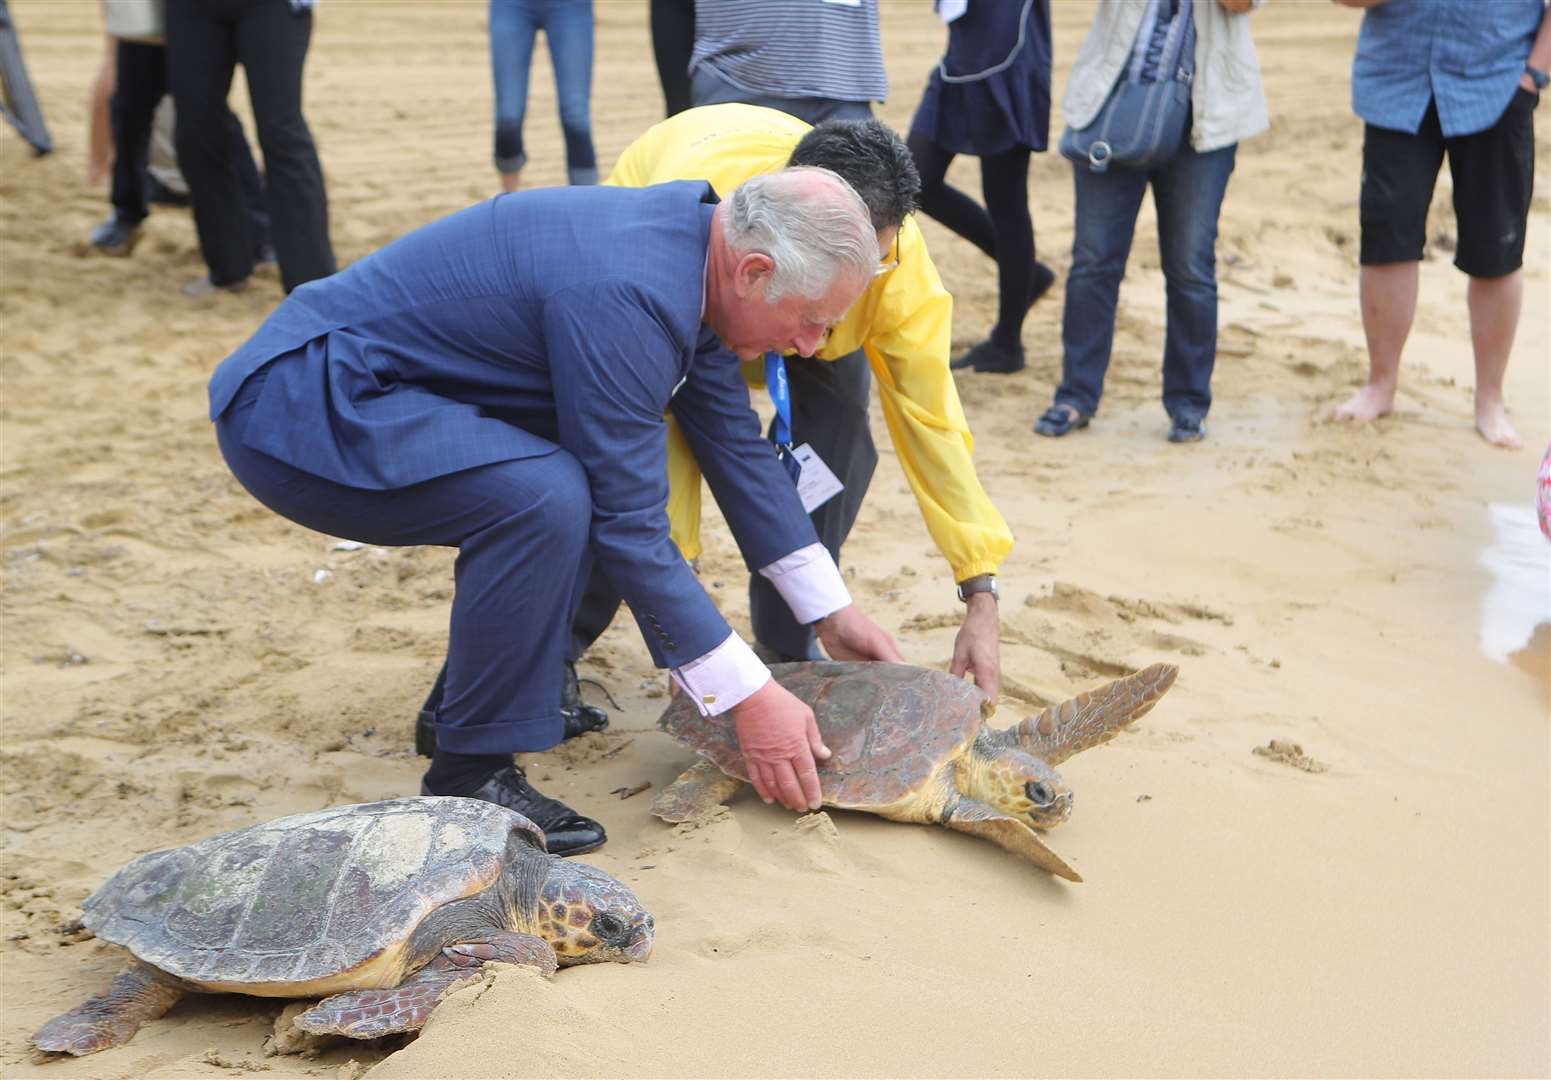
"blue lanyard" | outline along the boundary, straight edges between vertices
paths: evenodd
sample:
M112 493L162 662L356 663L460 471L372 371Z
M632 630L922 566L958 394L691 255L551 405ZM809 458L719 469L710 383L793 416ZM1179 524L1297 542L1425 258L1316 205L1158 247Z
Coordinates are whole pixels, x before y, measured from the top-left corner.
M765 356L765 368L766 384L776 410L773 434L778 458L794 483L798 482L802 467L793 454L791 419L791 402L784 357L774 352L768 352Z

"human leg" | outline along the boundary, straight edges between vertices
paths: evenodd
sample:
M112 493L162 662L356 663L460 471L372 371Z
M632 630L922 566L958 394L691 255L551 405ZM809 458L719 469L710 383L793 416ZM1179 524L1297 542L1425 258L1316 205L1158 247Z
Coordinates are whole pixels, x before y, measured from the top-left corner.
M1236 159L1236 144L1201 154L1187 146L1154 172L1151 183L1157 211L1161 260L1166 283L1166 334L1163 361L1163 405L1175 424L1172 441L1190 441L1201 436L1200 426L1211 405L1211 379L1215 363L1218 297L1215 270L1215 247L1221 206Z
M261 503L306 527L375 544L456 546L455 583L445 692L437 717L437 750L425 782L425 793L467 795L519 809L544 829L554 851L580 850L602 843L602 828L533 790L511 763L512 752L545 750L561 741L564 726L559 710L565 619L513 619L512 612L559 613L570 610L581 584L591 515L590 492L582 466L565 451L471 469L398 490L374 491L346 487L302 472L244 445L243 435L264 383L263 373L249 380L217 424L219 446L234 474Z
M166 90L165 47L118 41L115 65L118 76L110 104L113 136L112 215L94 231L89 242L96 249L110 255L128 256L140 237L140 224L148 215L146 167L156 107Z
M573 185L596 184L599 179L590 121L590 99L594 46L594 21L592 0L547 0L545 16L545 31L553 66L561 122L566 148L568 182Z
M650 29L656 66L665 101L665 115L670 117L692 106L688 66L694 44L695 8L693 0L650 0Z
M922 211L971 243L989 257L996 258L996 231L986 210L961 191L946 183L946 173L955 155L939 147L924 135L912 132L906 141L921 179L920 207Z
M1509 274L1494 278L1472 277L1466 290L1476 371L1475 402L1475 420L1477 429L1488 442L1509 449L1522 447L1522 441L1508 419L1503 394L1503 382L1522 307L1523 291L1522 271L1516 270Z
M530 5L522 0L490 0L489 29L495 102L494 162L504 191L516 191L520 185L520 173L527 160L523 147L522 130L525 114L530 65L539 21Z
M1538 97L1520 88L1497 123L1483 132L1447 141L1459 235L1455 265L1470 276L1467 294L1476 372L1475 415L1477 429L1489 443L1515 449L1523 444L1507 417L1503 394L1503 382L1522 307L1523 283L1521 268L1534 176L1534 136L1532 116Z
M104 52L92 87L89 102L88 159L85 182L88 187L96 188L110 180L113 155L113 143L110 100L115 90L117 46L118 39L104 34Z
M288 292L305 283L335 273L336 263L329 235L328 205L324 178L316 147L303 113L303 70L312 32L312 11L266 1L245 4L236 21L236 48L245 73L255 117L257 138L265 161L264 187L270 222L270 239L279 263L283 288Z
M1063 378L1054 395L1054 406L1077 418L1096 414L1111 355L1119 288L1129 254L1137 215L1148 183L1145 171L1115 168L1100 174L1074 163L1075 229L1062 325Z
M1418 269L1424 246L1426 216L1445 149L1435 107L1430 105L1418 132L1414 134L1365 125L1360 202L1360 302L1369 356L1369 374L1364 388L1333 410L1337 420L1370 421L1391 412L1397 384L1400 358L1414 318L1419 278Z
M990 334L990 341L1006 353L1017 357L1017 368L1022 366L1021 332L1034 286L1035 243L1032 219L1027 205L1029 150L1016 149L1006 154L981 158L982 188L987 212L993 228L999 287L998 319Z
M811 517L819 537L836 561L858 514L878 460L868 418L871 374L865 352L858 350L832 362L810 358L789 358L786 364L792 402L793 443L810 445L843 485L843 490L814 510ZM771 652L787 658L806 659L817 647L812 629L797 622L773 585L756 573L750 577L750 615L756 641Z
M201 0L168 0L166 10L168 84L177 108L176 141L180 166L188 183L201 252L209 271L209 283L217 288L241 286L252 271L252 245L243 209L239 173L232 157L226 121L227 100L237 60L235 33L224 6Z

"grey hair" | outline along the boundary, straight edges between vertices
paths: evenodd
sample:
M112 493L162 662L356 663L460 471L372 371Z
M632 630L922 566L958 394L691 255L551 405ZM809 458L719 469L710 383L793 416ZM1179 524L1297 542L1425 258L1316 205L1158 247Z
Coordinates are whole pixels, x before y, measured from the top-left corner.
M795 167L753 177L738 187L720 207L730 247L741 256L755 252L769 256L774 264L765 297L771 304L793 293L808 301L822 298L841 275L852 275L866 283L877 273L880 255L876 235L867 206L853 188L835 172L817 167ZM830 185L814 184L818 177L829 177Z

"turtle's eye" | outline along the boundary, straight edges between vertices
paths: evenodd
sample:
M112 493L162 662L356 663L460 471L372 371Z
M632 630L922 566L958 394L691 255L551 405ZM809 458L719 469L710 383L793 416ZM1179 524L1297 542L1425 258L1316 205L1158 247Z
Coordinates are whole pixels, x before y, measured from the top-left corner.
M592 928L595 934L605 940L611 940L620 937L626 928L625 923L614 915L604 913L596 916L593 921Z
M1030 781L1025 786L1025 790L1028 797L1037 808L1046 808L1055 802L1055 793L1049 785L1041 781Z

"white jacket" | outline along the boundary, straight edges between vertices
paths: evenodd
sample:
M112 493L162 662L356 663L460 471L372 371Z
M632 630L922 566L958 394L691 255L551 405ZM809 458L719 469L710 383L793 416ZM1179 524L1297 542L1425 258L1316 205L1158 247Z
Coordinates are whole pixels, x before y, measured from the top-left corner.
M1249 14L1231 14L1216 0L1191 0L1196 28L1195 71L1192 87L1192 148L1199 153L1226 147L1268 129L1269 122L1258 61L1249 26ZM1147 6L1147 0L1101 0L1093 22L1075 60L1061 104L1065 122L1078 130L1094 120L1127 64Z

